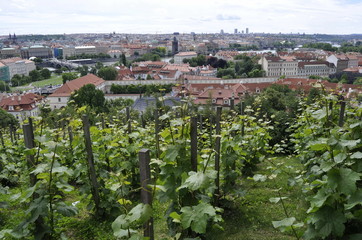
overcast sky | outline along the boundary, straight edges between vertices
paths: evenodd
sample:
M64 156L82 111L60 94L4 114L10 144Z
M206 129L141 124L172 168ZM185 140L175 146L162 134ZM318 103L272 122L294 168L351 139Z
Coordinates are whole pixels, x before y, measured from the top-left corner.
M81 33L106 33L114 31L118 33L170 33L174 32L187 33L193 32L200 33L213 33L218 32L222 29L226 32L232 33L236 27L240 32L248 27L250 32L289 33L316 33L341 34L362 33L362 0L206 0L93 0L0 0L0 35L5 35L10 33L23 34Z

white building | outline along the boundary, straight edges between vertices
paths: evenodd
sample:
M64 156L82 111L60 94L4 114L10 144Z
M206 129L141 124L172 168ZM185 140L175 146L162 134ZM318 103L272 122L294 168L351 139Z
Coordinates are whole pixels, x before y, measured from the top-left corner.
M175 55L174 56L174 62L175 64L179 64L183 63L183 59L190 59L194 57L197 57L197 53L192 51L188 52L181 52Z
M19 120L24 120L28 117L38 116L40 112L39 108L39 104L41 104L44 98L44 97L40 96L33 93L25 93L27 94L18 95L14 95L2 98L0 102L0 108L2 108Z
M81 77L71 81L69 81L64 84L52 94L48 96L48 102L52 110L53 109L58 109L66 106L71 95L74 91L79 89L85 85L88 84L92 84L96 86L96 89L100 89L100 90L104 91L105 85L105 81L102 79L92 74L88 74L88 75Z
M36 68L35 64L33 61L27 60L22 59L18 57L15 58L1 59L0 62L7 66L8 66L9 70L10 79L16 74L28 76L30 71L35 70Z

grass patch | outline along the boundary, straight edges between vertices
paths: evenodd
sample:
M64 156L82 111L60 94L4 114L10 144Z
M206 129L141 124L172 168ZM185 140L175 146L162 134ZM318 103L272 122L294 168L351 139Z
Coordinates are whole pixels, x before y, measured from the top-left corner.
M272 203L268 200L273 197L278 197L278 188L283 197L289 197L283 201L290 217L295 217L299 223L305 218L305 213L307 208L301 188L297 185L292 187L288 185L288 180L298 174L302 167L296 159L287 157L277 157L268 159L259 165L259 170L255 173L268 176L267 180L263 182L256 182L251 179L243 179L242 184L247 191L246 196L236 201L231 208L226 208L223 216L224 222L222 225L225 231L217 230L212 230L206 234L206 239L211 240L232 240L236 239L251 240L290 240L296 238L291 232L283 233L276 229L272 225L272 221L278 221L286 218L283 208L281 203Z
M51 84L54 85L62 84L63 83L62 76L60 75L52 75L51 78L35 82L32 83L32 86L39 87L43 87Z

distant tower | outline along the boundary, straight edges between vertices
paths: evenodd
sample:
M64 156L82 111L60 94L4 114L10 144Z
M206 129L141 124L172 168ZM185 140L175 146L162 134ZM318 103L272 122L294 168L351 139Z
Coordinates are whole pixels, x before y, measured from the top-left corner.
M17 41L17 38L14 32L13 36L13 40L12 38L14 45Z
M222 29L221 28L220 34L224 34L224 30Z
M178 41L175 35L172 42L172 55L174 55L178 53Z
M237 34L238 33L238 29L236 27L234 30L234 34Z
M246 28L246 34L249 34L249 28Z
M242 34L244 34L244 30L242 30Z

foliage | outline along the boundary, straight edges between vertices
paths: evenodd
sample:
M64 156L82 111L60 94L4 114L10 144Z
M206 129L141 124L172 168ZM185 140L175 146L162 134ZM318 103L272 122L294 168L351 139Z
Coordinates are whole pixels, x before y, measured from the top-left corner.
M51 76L51 72L48 70L50 69L44 68L40 70L40 74L43 80L44 79L49 79Z
M65 82L73 80L77 78L78 78L78 74L76 73L70 72L68 73L63 73L62 76L63 83L67 83Z
M281 144L286 143L290 149L291 146L289 138L290 138L289 126L293 125L297 115L298 106L298 102L297 93L291 90L285 85L275 85L267 88L256 97L253 103L253 107L256 112L257 118L261 119L265 119L266 121L270 121L273 128L270 132L272 138L270 142L272 146L276 144Z
M8 90L10 90L10 86L9 86L8 82L7 82L0 80L0 92L10 91Z
M96 89L95 85L91 84L87 84L82 87L74 92L71 96L69 100L69 102L74 102L78 107L87 106L88 106L97 110L95 111L104 111L103 106L104 108L105 102L104 93L100 90Z
M103 67L99 69L97 73L98 77L99 77L105 80L115 80L118 74L117 70L114 68L109 66L107 67Z
M17 125L18 121L16 119L12 114L8 113L4 110L1 107L0 109L0 128L6 128L10 126L14 126Z
M303 47L306 48L312 48L321 49L326 51L330 51L334 52L338 50L338 48L334 47L329 43L307 43L309 44L304 44Z
M146 84L132 85L134 84L128 85L120 85L112 84L110 91L114 94L143 94L150 95L153 93L157 93L161 92L164 93L168 93L172 91L172 86L173 88L174 84L166 84L162 85L158 84L144 85Z
M38 81L42 79L42 77L41 73L37 70L33 70L29 72L29 75L32 82Z
M308 228L304 235L304 239L323 239L327 238L331 239L356 237L355 234L359 234L362 226L362 222L360 217L361 205L360 197L361 191L359 183L362 175L360 166L361 150L361 125L360 121L361 113L361 109L353 104L347 104L345 115L349 117L345 119L344 125L339 112L341 103L336 96L331 95L327 96L323 96L311 106L305 107L305 109L299 118L294 136L298 154L305 167L302 177L305 190L308 194L307 200L309 201L308 217L306 221Z
M190 59L185 58L184 60L183 58L183 63L189 63L191 67L202 66L206 65L206 59L205 55L199 55L196 57L194 57Z
M233 44L229 44L229 48L233 50L242 51L256 50L260 49L255 45L250 45L242 46L241 44L235 43L231 43Z
M233 78L254 77L261 77L265 75L264 71L261 70L261 66L260 65L256 63L256 59L254 59L246 55L242 54L243 55L239 55L235 56L235 62L228 62L228 68L226 69L218 69L217 77L226 78L226 79Z
M72 56L67 56L66 59L68 60L85 59L102 59L111 58L111 56L107 54L102 53L96 54L89 54L81 53L83 54Z

